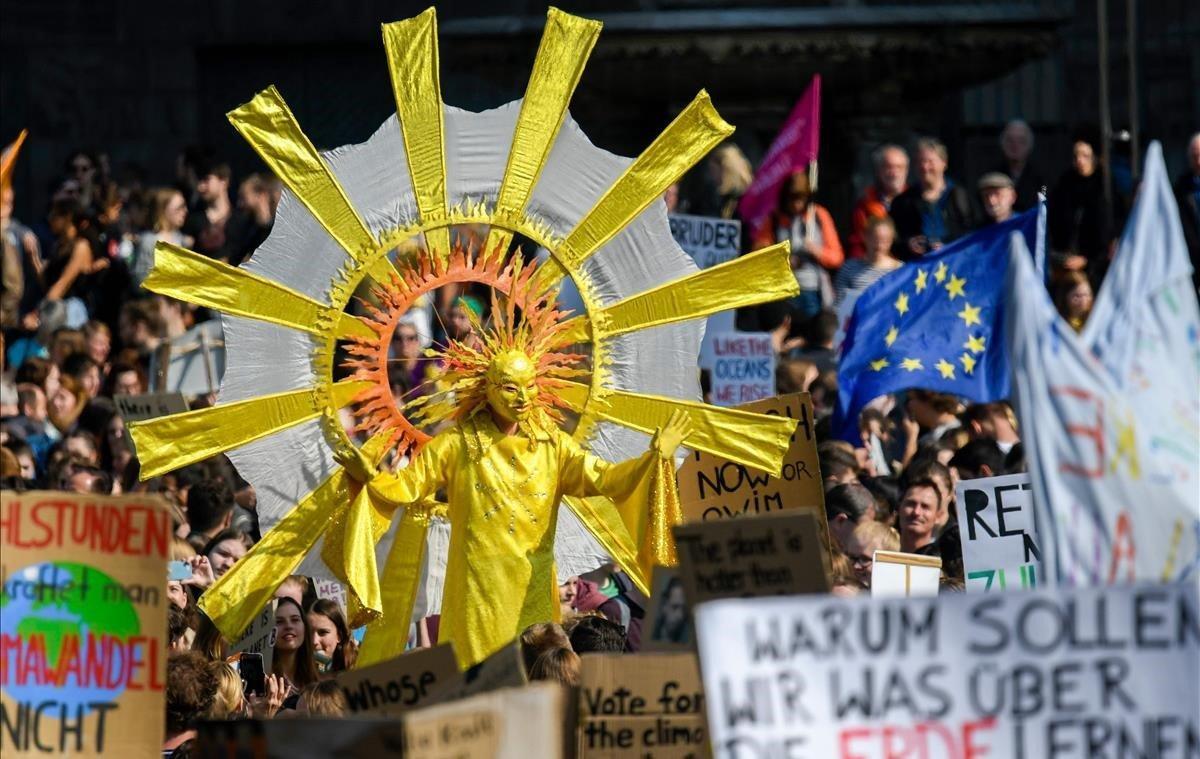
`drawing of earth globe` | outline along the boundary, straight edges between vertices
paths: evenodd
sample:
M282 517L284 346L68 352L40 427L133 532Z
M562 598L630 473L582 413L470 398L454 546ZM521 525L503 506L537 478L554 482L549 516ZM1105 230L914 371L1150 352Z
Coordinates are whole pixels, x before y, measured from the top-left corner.
M65 667L58 687L52 682L43 683L31 672L23 685L19 681L21 665L14 661L3 689L10 698L23 702L56 701L67 707L82 707L86 715L88 704L112 702L124 692L126 683L121 675L128 650L122 643L140 632L140 624L134 607L115 580L94 567L71 562L48 562L26 566L5 577L3 592L0 596L0 633L9 638L20 637L23 662L36 635L44 642L47 672L57 671L65 640L76 635L79 667ZM96 668L88 663L89 650L98 651L105 649L103 642L109 635L113 640L98 679ZM94 641L94 647L89 647L89 633Z

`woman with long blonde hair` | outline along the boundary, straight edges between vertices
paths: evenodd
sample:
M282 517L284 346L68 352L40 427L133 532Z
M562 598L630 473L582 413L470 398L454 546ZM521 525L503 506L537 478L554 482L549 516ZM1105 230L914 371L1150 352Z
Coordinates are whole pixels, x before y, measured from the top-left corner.
M130 270L131 276L135 284L139 288L153 266L155 244L160 241L183 247L191 246L192 238L181 231L187 217L188 208L183 194L173 188L154 188L148 192L150 200L150 221L151 229L142 233L138 238Z

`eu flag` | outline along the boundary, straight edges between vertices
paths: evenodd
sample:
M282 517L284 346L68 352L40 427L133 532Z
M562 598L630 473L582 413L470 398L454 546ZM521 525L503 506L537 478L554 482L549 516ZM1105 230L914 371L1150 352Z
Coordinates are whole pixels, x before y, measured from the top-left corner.
M1030 250L1037 250L1039 207L974 233L893 271L868 288L857 301L844 338L838 376L839 396L833 422L834 432L842 439L858 442L858 416L866 404L876 397L905 389L920 388L953 394L980 402L1003 399L1010 394L1009 367L1005 350L1004 288L1013 232L1022 233Z

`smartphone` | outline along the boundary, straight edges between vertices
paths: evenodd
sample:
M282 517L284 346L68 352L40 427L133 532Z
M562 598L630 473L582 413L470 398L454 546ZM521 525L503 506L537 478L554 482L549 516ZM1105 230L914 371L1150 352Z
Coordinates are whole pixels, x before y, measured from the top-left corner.
M243 689L246 694L265 695L266 689L265 674L262 655L258 653L242 653L239 659L239 673L243 683Z
M185 561L174 560L168 562L168 581L180 581L190 579L193 574L190 564Z

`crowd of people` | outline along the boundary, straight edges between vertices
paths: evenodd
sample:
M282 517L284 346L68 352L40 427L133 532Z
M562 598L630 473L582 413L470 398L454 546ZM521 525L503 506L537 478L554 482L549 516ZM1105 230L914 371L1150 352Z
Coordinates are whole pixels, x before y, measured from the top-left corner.
M330 676L354 666L357 643L339 604L317 596L311 579L294 575L278 589L273 663L262 694L246 694L222 635L196 607L197 598L260 538L253 490L222 455L140 483L138 461L113 397L150 392L151 359L160 346L215 315L143 289L159 241L183 246L235 266L246 260L270 232L282 189L276 178L255 173L235 183L228 166L201 149L182 154L173 185L146 187L136 171L114 176L104 155L81 150L68 157L44 217L26 224L13 217L13 188L2 194L3 284L0 303L4 364L0 385L0 483L6 490L39 488L97 494L158 492L174 509L174 560L187 563L191 576L168 583L170 647L167 682L166 751L186 752L196 720L284 714L340 715L349 707ZM815 198L808 173L795 173L782 185L776 210L745 242L746 251L788 239L800 294L791 300L739 312L739 327L771 332L779 355L778 392L810 391L817 416L820 470L833 549L834 593L869 593L872 553L880 549L940 556L947 591L964 587L953 486L957 480L1024 471L1024 453L1012 408L1004 402L965 404L956 397L920 389L876 399L861 416L859 444L829 439L829 418L837 397L836 308L886 274L975 230L1032 207L1044 183L1031 162L1035 134L1019 120L1002 130L996 166L970 183L949 177L947 148L935 138L920 139L912 152L897 144L881 145L873 153L875 177L846 220L836 220ZM1098 141L1081 132L1048 194L1048 238L1054 301L1072 327L1082 329L1114 251L1122 209L1106 199ZM606 566L559 588L565 622L534 625L520 637L529 677L575 684L582 652L639 650L649 602L623 573ZM429 313L400 321L393 348L397 399L427 381L433 362L422 363L420 350L438 335L464 339L487 309L467 292L421 304ZM728 143L712 153L706 190L691 198L674 186L666 196L670 209L736 219L738 200L753 180L752 167L736 146ZM1200 133L1189 142L1188 171L1176 184L1180 210L1193 261L1200 261ZM413 645L435 643L437 616L416 623ZM213 396L191 398L192 409L214 403Z

